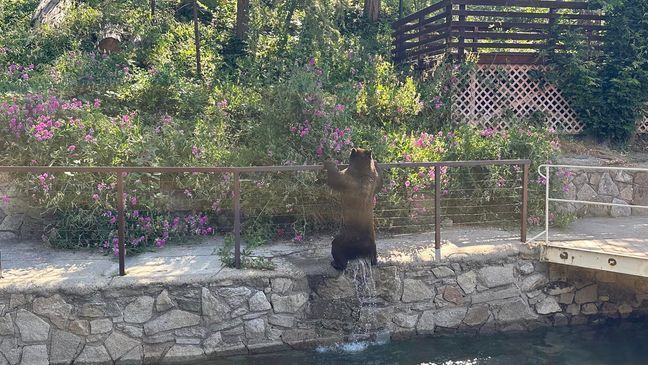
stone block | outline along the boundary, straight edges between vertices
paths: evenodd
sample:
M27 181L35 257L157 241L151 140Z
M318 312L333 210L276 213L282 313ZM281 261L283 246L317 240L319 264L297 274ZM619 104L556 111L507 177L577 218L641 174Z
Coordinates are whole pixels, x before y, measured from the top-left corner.
M15 322L20 334L22 341L28 343L46 341L49 336L50 325L39 317L28 311L22 309L17 312Z
M490 317L490 313L487 305L478 305L469 308L462 322L471 327L479 326L487 321Z
M598 298L598 286L595 284L591 284L593 285L586 286L576 291L575 296L575 303L580 304L596 302Z
M167 290L165 289L156 297L155 304L156 310L159 312L163 312L173 308L177 306L177 305L170 296Z
M425 283L419 280L413 279L405 279L403 282L403 293L401 299L403 302L408 303L412 302L432 300L435 295L434 291L428 287Z
M272 294L271 299L272 305L275 313L294 313L301 309L308 300L308 296L304 293L300 292L295 294L284 296Z
M522 321L533 319L537 318L530 310L526 302L520 298L514 298L516 299L509 300L491 305L494 315L496 321L502 323L506 323Z
M99 345L95 346L86 345L80 354L74 362L75 365L112 365L113 363L112 359L103 345Z
M153 312L154 299L149 296L143 296L139 297L132 302L128 304L124 310L123 315L124 321L128 323L135 323L139 324L144 323L152 318Z
M419 315L418 313L397 313L393 318L392 322L401 327L408 328L414 328L416 325L418 321Z
M612 206L611 208L610 215L613 217L626 217L630 216L632 212L632 208L630 207ZM612 203L617 204L627 205L628 203L625 201L620 199L614 198L613 197Z
M96 319L98 320L94 320L90 321L91 334L99 334L108 333L108 332L112 331L113 324L111 320L109 319Z
M436 278L443 278L450 277L455 275L454 271L450 268L445 266L440 266L432 268L432 271Z
M539 314L544 315L561 312L562 310L558 302L554 296L546 296L542 301L538 302L535 306L536 312Z
M448 308L437 311L433 313L435 327L436 326L447 328L457 328L461 323L464 319L468 308L462 307L455 307L453 308Z
M426 311L421 314L418 320L416 327L416 332L421 335L424 334L433 334L435 329L434 316L434 311Z
M471 300L473 304L485 303L514 297L519 297L521 294L518 288L514 287L510 287L504 289L485 291L480 293L476 293L471 296Z
M21 361L21 365L49 365L47 346L45 345L33 345L24 347Z
M201 299L202 315L207 318L207 323L222 322L230 317L230 307L226 301L222 299L216 297L211 293L209 289L203 287L201 293ZM245 303L245 313L247 313L247 303Z
M272 309L271 305L263 291L259 291L250 298L248 303L250 311L256 312L259 311L266 311Z
M271 280L271 284L272 292L278 294L285 294L292 290L293 286L293 282L291 279L285 278L274 278L272 279Z
M492 288L509 284L513 283L515 280L513 274L513 265L505 265L503 266L493 266L481 268L478 272L478 279L485 287Z
M544 286L548 282L548 278L543 274L533 274L524 278L520 284L520 289L524 292L535 290Z
M574 298L574 294L573 292L571 293L564 293L560 294L558 302L561 304L570 304L573 302Z
M39 297L34 300L32 309L34 313L48 318L55 325L61 329L65 329L73 309L73 306L65 302L65 300L59 295L57 294L47 298Z
M57 330L52 333L50 356L50 362L53 364L70 364L74 359L77 353L79 345L81 344L81 337L75 335L71 333Z
M180 310L176 309L167 312L148 322L144 326L144 330L147 335L153 335L160 332L194 326L200 323L200 316Z
M135 347L140 345L140 342L131 338L130 337L116 331L115 331L105 340L104 344L109 354L113 360L117 360L127 353Z
M581 309L581 313L585 315L593 315L598 313L598 309L596 305L597 304L591 303L586 303L588 304L584 304Z
M477 275L474 271L470 271L457 276L457 282L458 284L466 294L470 294L474 292L476 288L477 280Z
M456 305L462 305L464 302L464 296L462 290L455 286L446 286L443 292L443 299L447 301Z
M176 344L171 347L164 356L163 363L183 363L200 360L204 357L204 351L202 347L197 345L182 345Z
M294 326L294 317L292 316L287 315L273 314L275 315L270 315L268 318L268 322L272 325L273 325L281 327L290 328Z

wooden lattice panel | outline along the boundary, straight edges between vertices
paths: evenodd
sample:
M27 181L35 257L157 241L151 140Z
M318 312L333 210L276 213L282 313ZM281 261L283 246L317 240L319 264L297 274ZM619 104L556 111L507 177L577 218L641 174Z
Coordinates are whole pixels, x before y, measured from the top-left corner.
M509 127L506 120L503 116L508 112L512 112L521 117L528 117L537 112L543 113L546 118L547 128L551 127L562 133L571 134L580 133L583 129L583 124L578 120L576 115L558 89L547 83L542 83L533 77L534 73L537 75L546 70L546 66L509 64L511 65L479 65L461 81L453 101L453 116L458 120L496 129L505 129Z
M638 123L637 132L639 134L643 134L648 133L648 117L646 117Z

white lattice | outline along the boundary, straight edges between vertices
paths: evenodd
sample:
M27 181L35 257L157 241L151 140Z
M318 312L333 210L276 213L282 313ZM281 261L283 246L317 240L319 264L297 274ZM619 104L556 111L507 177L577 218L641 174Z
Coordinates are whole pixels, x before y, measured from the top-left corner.
M648 133L648 117L646 117L638 123L637 129L637 133L639 134L643 134Z
M572 134L580 133L584 125L578 120L576 115L558 89L547 83L543 84L532 77L533 72L545 72L547 66L510 64L508 65L477 65L475 70L468 74L455 95L453 103L453 115L457 119L496 129L507 129L506 118L502 118L506 112L512 112L521 117L527 117L536 112L542 112L546 118L547 127L552 127L561 133Z

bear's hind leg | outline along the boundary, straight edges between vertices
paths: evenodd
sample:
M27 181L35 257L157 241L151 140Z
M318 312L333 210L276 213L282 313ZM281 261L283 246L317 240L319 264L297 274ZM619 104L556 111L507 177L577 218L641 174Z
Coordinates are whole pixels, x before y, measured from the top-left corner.
M343 271L346 269L348 258L345 252L343 245L344 240L342 236L336 236L332 243L331 255L332 253L333 260L331 263L332 267L339 271Z

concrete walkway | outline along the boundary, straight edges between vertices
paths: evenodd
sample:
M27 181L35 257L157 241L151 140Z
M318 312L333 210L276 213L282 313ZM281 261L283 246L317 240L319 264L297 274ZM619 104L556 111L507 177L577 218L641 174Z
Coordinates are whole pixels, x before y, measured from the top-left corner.
M215 277L229 277L245 275L243 271L224 269L216 251L223 246L223 238L217 237L200 243L182 244L173 244L161 249L126 258L127 277L117 277L118 265L115 258L94 250L55 250L33 241L0 240L3 276L0 280L0 290L16 286L37 288L41 287L82 288L89 290L110 284L114 281L144 283L166 282L176 279L186 281L188 276L198 280ZM519 232L494 228L453 226L442 228L442 258L454 259L484 255L507 255L528 246L519 242ZM255 255L271 258L279 271L293 270L297 267L301 270L321 270L329 266L331 237L318 237L304 243L278 242L256 249ZM579 220L566 230L552 230L552 240L589 239L599 235L606 237L627 237L641 241L643 253L648 252L648 217L634 217L622 219L600 218ZM379 236L378 244L380 262L407 264L434 260L434 231L426 233ZM538 232L537 228L529 232L529 238Z

